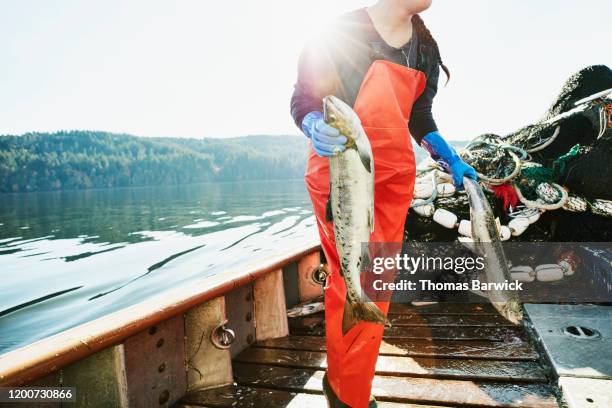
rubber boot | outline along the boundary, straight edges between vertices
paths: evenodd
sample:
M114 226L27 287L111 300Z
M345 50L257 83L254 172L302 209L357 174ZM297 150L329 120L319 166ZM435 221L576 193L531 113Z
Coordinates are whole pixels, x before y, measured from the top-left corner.
M328 404L328 408L351 408L350 406L342 402L335 394L328 381L327 376L327 372L323 379L323 391L326 398ZM372 395L368 404L368 408L377 408L378 406L375 399Z

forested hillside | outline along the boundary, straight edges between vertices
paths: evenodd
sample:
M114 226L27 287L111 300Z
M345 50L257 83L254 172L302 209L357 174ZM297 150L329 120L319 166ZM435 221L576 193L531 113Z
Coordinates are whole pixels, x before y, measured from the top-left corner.
M0 136L0 192L16 192L137 186L183 184L216 181L291 179L303 177L306 161L306 139L302 136L252 136L222 139L150 138L91 131L72 131L52 133L30 133L20 136ZM417 162L428 154L419 148L415 150ZM454 142L454 146L461 146L464 142Z
M72 131L52 133L31 133L20 136L0 136L0 192L21 192L28 191L178 184L215 181L298 178L303 176L306 157L306 140L301 136L255 136L227 139L147 138L121 134L87 131Z

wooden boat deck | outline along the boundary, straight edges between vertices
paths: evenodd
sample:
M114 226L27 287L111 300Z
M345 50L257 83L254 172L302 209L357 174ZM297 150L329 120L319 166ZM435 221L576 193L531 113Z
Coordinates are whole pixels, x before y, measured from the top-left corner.
M557 397L558 389L553 385L536 349L530 344L523 328L510 325L488 305L472 304L434 304L425 306L393 305L389 316L393 326L385 330L372 391L381 408L408 407L531 407L535 408L558 407ZM176 404L176 408L199 407L326 407L322 392L322 380L326 364L323 314L289 319L290 333L288 337L256 342L237 356L233 362L235 385L189 393Z

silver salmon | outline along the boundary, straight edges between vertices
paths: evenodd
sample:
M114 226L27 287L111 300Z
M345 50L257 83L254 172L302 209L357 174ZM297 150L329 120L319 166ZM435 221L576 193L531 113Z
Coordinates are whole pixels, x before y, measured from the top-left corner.
M360 321L388 324L386 317L375 303L371 301L363 291L361 286L360 275L362 267L369 262L369 257L363 244L369 242L370 235L374 228L374 163L371 147L367 136L356 113L345 103L336 97L327 95L323 100L325 122L336 128L347 140L345 151L337 153L329 159L330 175L330 199L328 204L331 208L336 247L340 260L340 272L344 280L347 292L343 317L342 330L344 335Z
M491 208L481 188L477 182L468 178L464 178L464 186L469 198L472 230L472 236L476 245L484 259L486 280L490 283L504 283L504 281L513 282L499 236L497 225ZM517 325L523 318L522 308L518 295L515 291L503 290L489 290L488 296L492 304L504 318Z

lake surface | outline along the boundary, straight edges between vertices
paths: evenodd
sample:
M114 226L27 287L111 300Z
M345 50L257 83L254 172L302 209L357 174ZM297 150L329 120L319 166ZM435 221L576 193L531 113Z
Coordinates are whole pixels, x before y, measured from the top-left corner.
M136 303L148 297L210 275L218 274L231 267L286 246L309 241L316 237L315 222L303 180L284 181L219 183L163 187L13 194L0 195L0 353L7 351Z

